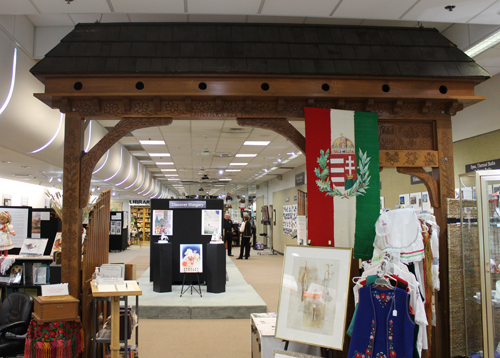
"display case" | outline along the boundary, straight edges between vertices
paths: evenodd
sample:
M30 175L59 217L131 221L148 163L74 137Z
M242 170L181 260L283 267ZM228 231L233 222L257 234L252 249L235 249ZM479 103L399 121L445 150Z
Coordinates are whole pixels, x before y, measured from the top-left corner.
M499 217L500 213L498 196L500 188L500 169L491 171L482 171L460 175L460 208L461 216L460 220L462 239L463 253L464 300L466 351L467 356L473 358L477 357L494 358L496 349L500 352L500 269L500 223Z

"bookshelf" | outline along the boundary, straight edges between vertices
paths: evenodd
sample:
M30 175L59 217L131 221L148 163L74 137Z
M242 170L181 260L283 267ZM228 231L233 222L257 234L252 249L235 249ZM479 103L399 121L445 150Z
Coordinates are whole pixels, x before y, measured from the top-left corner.
M150 242L151 228L151 210L149 206L131 206L130 209L131 214L131 218L137 226L138 230L141 234L141 241L146 242Z

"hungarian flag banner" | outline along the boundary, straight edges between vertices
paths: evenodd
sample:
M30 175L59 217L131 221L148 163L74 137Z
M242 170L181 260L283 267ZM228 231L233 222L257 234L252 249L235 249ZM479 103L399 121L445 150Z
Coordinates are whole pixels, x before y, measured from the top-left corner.
M380 213L380 186L379 163L378 128L377 113L372 113L316 108L305 108L306 150L308 206L308 236L315 246L326 246L328 241L332 241L332 246L354 248L354 258L372 259L375 225Z

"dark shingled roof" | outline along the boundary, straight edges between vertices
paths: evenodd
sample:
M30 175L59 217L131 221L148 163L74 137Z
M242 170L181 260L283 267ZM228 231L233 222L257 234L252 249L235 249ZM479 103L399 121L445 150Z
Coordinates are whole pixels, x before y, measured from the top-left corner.
M95 23L91 24L80 24L30 70L39 79L48 75L117 74L230 74L275 75L368 76L387 77L490 78L489 74L435 29L411 28L307 25L182 23Z

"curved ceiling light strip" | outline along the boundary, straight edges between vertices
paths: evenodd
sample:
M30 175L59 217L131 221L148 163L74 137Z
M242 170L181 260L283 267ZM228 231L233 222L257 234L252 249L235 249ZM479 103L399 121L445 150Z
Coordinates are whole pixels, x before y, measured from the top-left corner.
M109 155L109 148L106 153L106 156L103 164L98 169L91 173L94 174L98 172L104 167L107 162Z
M130 159L130 167L129 172L126 178L121 182L117 184L114 185L117 186L118 186L122 184L128 180L131 174L132 170L132 165L133 157L131 154Z
M146 176L146 168L144 167L142 178L142 181L140 185L135 189L133 190L135 191L139 190L141 188L144 183Z
M155 195L149 198L152 199L153 199L160 194L161 190L161 186L158 186L158 189Z
M152 176L149 176L148 181L148 183L146 187L143 191L142 191L137 194L142 194L152 185L154 188L154 182L153 178L150 177ZM152 189L151 189L147 192L149 193Z
M124 188L127 189L128 189L135 185L139 177L140 164L138 161L137 166L137 175L136 180L129 186Z
M154 180L153 180L152 184L153 184L151 188L147 193L143 194L143 196L147 196L150 192L154 191L154 190L156 186L156 184Z
M115 173L115 174L108 178L103 180L104 181L108 181L112 179L117 175L120 170L122 165L123 153L123 147L121 147L120 154L120 162L118 170Z
M89 125L89 134L87 146L86 145L85 152L87 153L89 149L91 141L92 129L92 120L90 120Z
M133 191L136 191L140 189L145 182L149 182L149 172L148 173L144 175L143 180L143 181L140 186L136 189ZM146 186L146 188L140 192L137 193L140 194L141 194L146 190L149 185L149 183ZM146 178L147 176L147 180ZM144 170L145 172L145 169Z
M0 109L0 113L1 115L8 105L11 99L13 92L14 88L16 71L17 61L17 48L14 48L13 61L12 72L11 83L8 95L4 102L4 103Z
M63 118L64 114L62 113L61 113L58 127L55 133L51 139L43 146L33 151L28 153L29 154L31 154L39 152L47 147L55 140L59 133L62 126Z
M151 196L153 192L158 188L158 189L155 196L158 195L159 191L159 187L158 182L157 180L154 180L154 184L153 188L149 192L144 195L146 195L150 194L151 191Z

